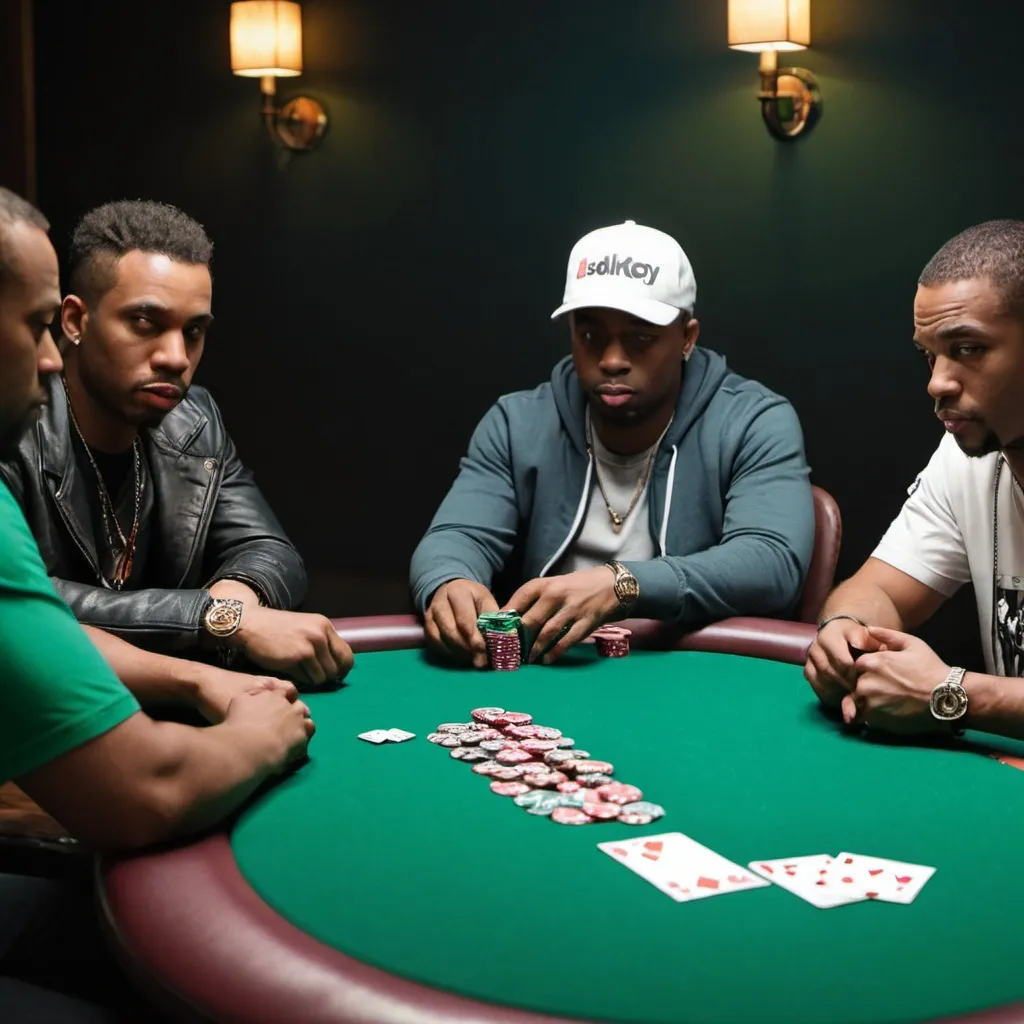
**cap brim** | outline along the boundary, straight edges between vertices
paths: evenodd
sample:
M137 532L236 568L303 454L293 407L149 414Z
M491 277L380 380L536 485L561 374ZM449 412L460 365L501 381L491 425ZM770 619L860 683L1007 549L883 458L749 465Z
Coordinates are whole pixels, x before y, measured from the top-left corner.
M591 297L575 300L564 304L553 312L550 319L555 320L567 313L586 308L605 308L618 310L659 326L667 326L675 321L682 311L678 308L666 303L651 299L645 299L639 296L618 298L610 295L601 298Z

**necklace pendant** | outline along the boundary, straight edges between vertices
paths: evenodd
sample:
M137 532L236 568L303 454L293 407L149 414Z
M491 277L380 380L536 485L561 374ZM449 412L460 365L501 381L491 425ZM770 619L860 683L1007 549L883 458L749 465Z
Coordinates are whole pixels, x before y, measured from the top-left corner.
M623 517L614 511L610 511L613 532L617 535L621 531L624 521Z

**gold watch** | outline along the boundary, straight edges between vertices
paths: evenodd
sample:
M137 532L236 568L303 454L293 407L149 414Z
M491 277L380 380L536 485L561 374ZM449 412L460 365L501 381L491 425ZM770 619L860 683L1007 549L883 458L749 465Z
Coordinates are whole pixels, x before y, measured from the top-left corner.
M620 562L612 560L605 564L615 573L614 588L615 595L622 609L627 612L631 611L639 597L639 585L634 575Z
M204 629L214 638L222 640L235 634L238 630L241 624L244 606L242 601L234 599L211 598L202 618Z

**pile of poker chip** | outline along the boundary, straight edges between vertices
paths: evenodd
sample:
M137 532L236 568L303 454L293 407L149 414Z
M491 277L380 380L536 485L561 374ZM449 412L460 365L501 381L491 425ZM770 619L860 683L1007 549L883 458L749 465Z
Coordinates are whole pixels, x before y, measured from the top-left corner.
M559 729L535 724L530 714L483 706L472 711L470 723L442 723L427 737L430 742L449 749L451 758L472 764L472 772L489 779L491 792L510 798L530 814L548 816L558 824L579 825L611 821L629 825L647 825L663 816L664 808L644 800L641 789L615 780L613 764L592 758L589 752L575 747L575 741L562 735Z
M478 616L477 625L485 640L490 667L498 671L513 671L519 669L522 659L522 625L521 618L517 612L511 611L483 613Z
M629 638L632 631L625 627L608 624L592 631L591 636L595 643L598 655L602 657L616 658L629 656Z

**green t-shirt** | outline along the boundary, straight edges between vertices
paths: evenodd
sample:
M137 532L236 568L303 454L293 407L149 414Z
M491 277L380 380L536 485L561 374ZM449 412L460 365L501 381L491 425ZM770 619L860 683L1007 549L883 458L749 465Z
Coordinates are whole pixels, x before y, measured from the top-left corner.
M115 727L140 709L134 697L123 687L54 589L22 512L5 484L0 480L0 783L17 778Z

